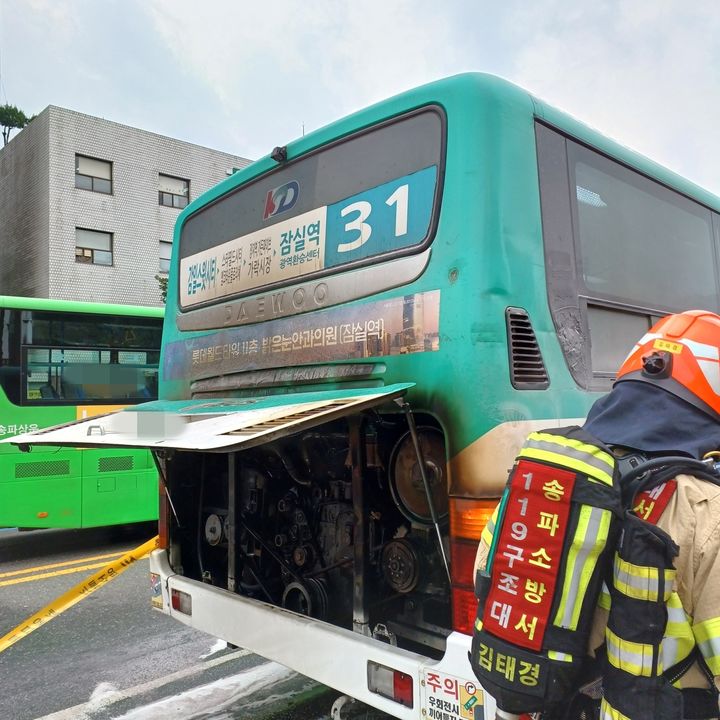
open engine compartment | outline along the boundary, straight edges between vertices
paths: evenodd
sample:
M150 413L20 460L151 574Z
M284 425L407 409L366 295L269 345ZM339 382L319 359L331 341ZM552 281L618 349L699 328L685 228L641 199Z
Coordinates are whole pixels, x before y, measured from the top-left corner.
M447 470L444 437L439 425L431 416L415 416L417 448L405 415L368 412L336 420L250 449L234 452L171 452L160 459L172 508L170 515L170 560L174 570L186 577L393 643L434 656L442 655L451 625L450 594L447 563ZM425 481L420 470L417 447L424 462Z

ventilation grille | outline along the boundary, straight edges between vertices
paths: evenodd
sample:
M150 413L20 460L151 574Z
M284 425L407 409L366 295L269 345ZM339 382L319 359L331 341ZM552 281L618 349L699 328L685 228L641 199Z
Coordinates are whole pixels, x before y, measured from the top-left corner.
M241 437L250 437L262 432L282 427L291 423L300 421L307 418L312 418L328 411L335 406L340 406L347 403L347 399L336 399L330 401L319 407L303 410L274 419L256 423L250 427L227 433L230 435Z
M98 472L113 472L129 470L133 469L133 456L123 456L121 457L104 457L99 459L98 464Z
M70 474L70 460L54 460L52 461L43 461L23 463L19 463L15 465L15 478L26 478L42 476L58 476Z
M506 309L506 319L511 380L513 386L517 389L546 389L549 385L549 379L536 337L527 313L524 309L510 307Z

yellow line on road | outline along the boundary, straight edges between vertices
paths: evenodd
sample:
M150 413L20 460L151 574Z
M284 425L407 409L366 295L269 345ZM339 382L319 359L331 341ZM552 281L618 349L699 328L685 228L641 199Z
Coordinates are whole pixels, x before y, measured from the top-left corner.
M25 569L0 573L0 578L22 575L76 564L92 562L98 560L102 560L113 557L117 557L127 552L127 550L121 550L116 552L82 558L56 563L43 565Z
M106 562L100 562L91 564L58 570L52 572L42 573L26 577L19 578L15 578L8 580L0 581L0 587L12 585L54 577L98 568L106 566Z
M78 584L26 620L4 636L0 638L0 653L44 624L81 600L105 585L110 580L118 575L139 560L145 557L157 547L158 538L157 536L100 569L86 580Z

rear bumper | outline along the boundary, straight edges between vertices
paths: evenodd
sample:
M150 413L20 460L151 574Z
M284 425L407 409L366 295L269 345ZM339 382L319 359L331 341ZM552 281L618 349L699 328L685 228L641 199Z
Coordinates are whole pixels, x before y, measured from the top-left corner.
M484 704L484 718L488 720L495 717L495 705L492 698L478 689L472 693L477 683L469 663L470 637L456 632L449 635L444 657L439 661L377 641L327 623L303 616L174 574L169 564L166 550L155 550L150 557L150 570L161 577L162 611L185 624L284 665L304 675L401 719L433 718L437 707L444 707L446 702L457 707L458 713L449 717L475 719L474 705ZM368 691L367 662L372 661L410 675L413 680L413 708L408 708ZM174 588L192 596L192 616L173 610L170 604L170 592Z

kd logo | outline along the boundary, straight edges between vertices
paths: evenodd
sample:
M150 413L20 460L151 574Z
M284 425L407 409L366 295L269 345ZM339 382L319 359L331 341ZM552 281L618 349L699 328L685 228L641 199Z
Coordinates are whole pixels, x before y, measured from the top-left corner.
M295 180L271 190L267 193L263 218L265 220L288 210L292 208L295 204L299 195L299 184Z

